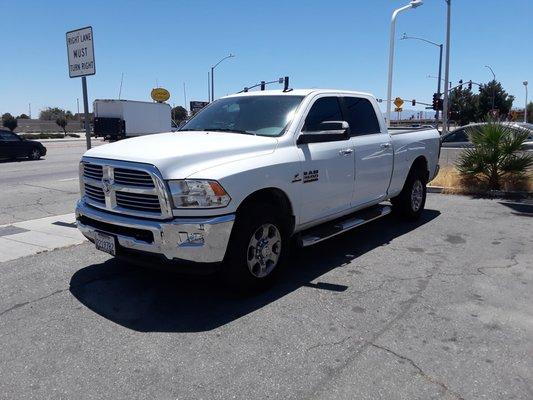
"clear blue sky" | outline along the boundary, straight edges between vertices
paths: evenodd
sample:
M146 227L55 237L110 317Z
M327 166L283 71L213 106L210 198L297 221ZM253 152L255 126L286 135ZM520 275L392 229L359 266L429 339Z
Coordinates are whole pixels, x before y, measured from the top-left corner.
M245 85L289 75L292 87L329 87L371 92L378 97L385 97L390 16L394 9L406 4L408 0L248 1L84 1L40 1L0 0L2 13L0 79L0 112L26 113L31 102L33 117L45 106L59 106L76 112L76 98L81 98L81 80L68 78L65 32L91 24L94 30L97 75L88 78L90 103L96 98L117 98L122 71L124 75L122 98L149 101L149 92L157 83L171 91L170 104L183 105L183 82L186 83L188 100L205 100L207 96L207 72L212 64L231 51L237 56L221 64L216 71L216 95L220 96L238 91ZM524 103L524 80L530 80L530 98L533 99L533 0L452 0L452 37L450 78L454 83L460 79L486 82L492 77L484 65L490 64L507 91L516 96L515 107ZM413 40L397 41L393 95L430 102L437 81L426 76L437 74L438 48ZM404 32L439 42L444 41L445 0L425 0L424 6L400 14L397 25L397 39Z

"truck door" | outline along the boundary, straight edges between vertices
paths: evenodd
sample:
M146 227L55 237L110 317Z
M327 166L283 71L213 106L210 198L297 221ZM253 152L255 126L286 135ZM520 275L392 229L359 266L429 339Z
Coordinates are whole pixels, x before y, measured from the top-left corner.
M320 142L300 144L297 145L301 162L301 172L294 176L293 183L301 186L301 204L300 223L304 224L340 212L349 208L354 184L354 156L348 135L342 141L337 138L323 138ZM317 132L321 130L320 124L326 122L343 121L339 98L334 96L318 97L312 105L307 114L302 132Z
M385 127L381 128L376 115L377 111L371 101L364 97L346 96L342 98L343 104L343 111L350 126L351 143L354 149L355 159L355 182L352 200L352 208L369 203L377 203L385 198L391 178L393 163L393 149L391 139Z

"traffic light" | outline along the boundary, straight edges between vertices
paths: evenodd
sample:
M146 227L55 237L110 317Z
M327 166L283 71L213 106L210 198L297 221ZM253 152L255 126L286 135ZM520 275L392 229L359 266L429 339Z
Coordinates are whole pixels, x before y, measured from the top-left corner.
M443 99L439 99L441 98L437 99L437 110L438 110L442 111L443 109Z
M412 106L416 106L416 101L414 98L412 101Z
M438 93L434 93L433 95L432 108L434 110L438 110L438 103L439 97L440 97Z
M459 79L459 88L462 89L463 82L462 78L460 81Z
M468 90L471 90L472 88L472 83L471 79L468 83Z

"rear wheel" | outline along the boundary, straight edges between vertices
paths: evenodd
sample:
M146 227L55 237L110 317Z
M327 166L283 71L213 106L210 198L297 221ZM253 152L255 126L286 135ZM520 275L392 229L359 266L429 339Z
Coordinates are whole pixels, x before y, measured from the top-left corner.
M238 213L233 229L223 269L224 278L227 283L234 288L244 291L256 290L269 285L275 278L285 261L289 246L288 239L287 224L284 218L276 208L269 204L250 204Z
M28 156L30 160L36 160L40 159L41 155L41 151L37 148L32 148Z
M392 201L394 211L406 218L414 220L419 218L424 209L426 198L426 174L420 170L413 170L409 173L401 193L396 197L390 200Z

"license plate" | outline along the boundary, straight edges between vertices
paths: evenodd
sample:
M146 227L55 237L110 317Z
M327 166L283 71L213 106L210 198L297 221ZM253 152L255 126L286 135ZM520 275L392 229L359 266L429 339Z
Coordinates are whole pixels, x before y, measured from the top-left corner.
M116 249L115 238L112 236L104 233L96 232L95 239L94 237L96 249L110 254L114 256L116 255Z

